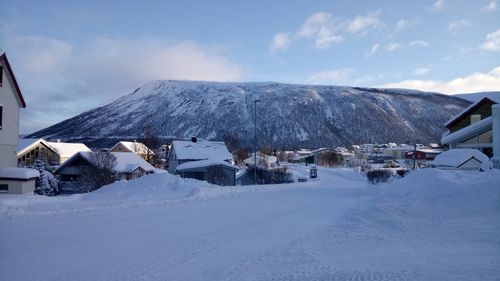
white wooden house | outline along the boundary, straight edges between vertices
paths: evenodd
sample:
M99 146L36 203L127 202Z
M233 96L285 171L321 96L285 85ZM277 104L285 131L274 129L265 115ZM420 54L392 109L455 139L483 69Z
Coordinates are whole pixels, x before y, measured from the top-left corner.
M27 169L17 168L16 151L19 139L19 117L20 109L27 107L19 86L5 53L0 55L0 193L20 193L33 192L35 187L35 180L38 175L38 171L31 169Z

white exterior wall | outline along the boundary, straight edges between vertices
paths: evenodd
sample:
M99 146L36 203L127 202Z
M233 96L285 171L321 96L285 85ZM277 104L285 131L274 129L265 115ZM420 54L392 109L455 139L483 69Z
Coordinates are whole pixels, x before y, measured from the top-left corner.
M2 119L2 127L0 130L0 167L13 167L17 166L16 149L18 143L19 131L19 104L17 100L14 88L12 87L13 83L6 70L6 66L2 64L3 72L3 84L0 88L0 104L3 108Z
M35 187L35 181L34 179L32 180L24 181L4 180L0 180L0 184L7 184L8 186L8 193L14 194L31 193L34 191Z
M497 169L500 169L500 104L494 104L492 107L492 126L493 148L493 158L492 156L493 167Z

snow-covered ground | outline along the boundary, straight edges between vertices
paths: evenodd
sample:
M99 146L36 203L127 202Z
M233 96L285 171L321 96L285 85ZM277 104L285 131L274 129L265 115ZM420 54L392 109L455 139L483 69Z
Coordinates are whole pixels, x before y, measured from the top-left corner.
M413 172L404 178L376 186L367 184L362 175L351 170L319 168L317 179L303 183L263 186L218 187L194 180L183 179L167 174L155 174L127 182L118 182L90 194L53 197L26 195L0 195L0 280L383 280L500 280L500 170L486 173L425 169ZM307 171L296 165L293 172L307 175Z

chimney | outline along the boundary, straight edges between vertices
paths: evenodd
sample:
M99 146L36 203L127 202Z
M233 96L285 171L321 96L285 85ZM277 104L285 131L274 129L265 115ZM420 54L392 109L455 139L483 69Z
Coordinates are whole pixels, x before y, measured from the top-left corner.
M195 143L197 142L197 138L196 137L192 137L191 140L194 144Z

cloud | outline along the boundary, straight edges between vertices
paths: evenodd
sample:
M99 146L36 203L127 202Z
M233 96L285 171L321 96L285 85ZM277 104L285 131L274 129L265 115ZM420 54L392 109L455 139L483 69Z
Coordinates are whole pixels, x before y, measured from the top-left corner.
M413 40L415 41L411 41L408 45L410 47L428 47L429 45L426 41L420 40Z
M315 40L315 46L320 49L328 47L334 43L338 43L343 41L343 37L338 34L339 30L338 23L337 21L333 19L331 14L321 12L311 15L306 21L299 29L296 33L296 36L300 38L311 38Z
M95 38L77 45L69 42L49 37L35 36L23 36L0 32L0 41L5 42L4 49L8 55L27 102L27 109L22 111L21 132L25 133L34 131L113 100L152 80L161 79L209 80L224 81L235 81L240 80L243 72L240 65L223 55L225 50L216 47L206 46L193 41L181 41L171 42L156 38L116 39L107 37Z
M429 68L416 68L413 72L414 75L418 75L419 76L427 74L430 70Z
M273 53L284 50L288 48L292 41L290 37L289 33L285 33L281 32L274 35L273 40L270 47L270 51Z
M382 24L381 19L380 21L379 16L380 12L376 11L378 12L373 12L363 16L364 15L359 15L357 16L351 21L347 24L346 30L351 33L365 33L371 29L375 29L381 26Z
M451 94L468 93L488 91L498 91L500 88L500 66L499 66L486 73L473 73L463 77L459 77L448 81L436 80L407 80L378 86L385 88L402 88L415 89L425 91L438 92L446 94Z
M396 33L406 28L410 25L409 21L402 19L400 19L396 24L395 30L394 32Z
M448 29L453 32L460 28L465 27L467 27L471 25L472 24L468 21L464 19L460 19L462 20L458 20L449 22Z
M438 0L435 2L434 3L431 8L434 11L440 11L444 9L445 7L445 0Z
M484 12L490 12L496 10L496 1L492 1L490 2L485 6L481 8L481 11Z
M499 51L500 49L500 29L497 30L487 35L486 38L485 42L480 46L480 50L481 49L489 51Z
M329 84L346 83L351 77L354 71L354 70L349 68L345 68L345 69L334 70L330 71L325 71L313 74L308 77L307 80L309 83L318 84Z
M365 53L365 55L366 57L370 57L374 55L379 49L381 44L377 43L373 45L369 51Z
M391 52L402 48L403 47L400 43L396 43L392 42L390 43L385 46L385 50L389 52Z
M383 24L379 17L380 12L376 11L363 15L358 15L351 20L342 20L334 17L331 13L319 12L311 15L306 20L295 32L287 33L280 32L275 35L270 45L271 52L274 52L286 49L294 41L300 39L309 39L314 40L315 46L318 49L328 48L334 44L343 42L348 36L363 35L372 30L381 28Z

